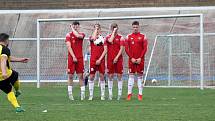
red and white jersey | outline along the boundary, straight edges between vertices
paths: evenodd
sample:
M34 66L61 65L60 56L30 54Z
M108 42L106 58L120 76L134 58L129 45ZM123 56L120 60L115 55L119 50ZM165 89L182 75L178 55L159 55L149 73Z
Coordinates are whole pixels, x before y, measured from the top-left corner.
M111 44L108 40L110 39L111 35L110 33L109 35L107 35L105 40L108 50L107 55L108 59L112 59L111 60L115 58L119 52L120 51L120 47L123 46L124 46L124 40L122 36L122 35L117 34L113 40L113 41ZM122 54L119 58L119 59L122 58Z
M139 33L133 33L128 35L125 41L125 48L126 52L129 57L129 58L133 58L137 59L138 58L142 58L144 57L147 50L148 42L146 37L143 33L142 35L139 31Z
M104 44L100 45L96 45L95 46L94 41L91 36L89 38L91 50L91 60L95 61L99 59L103 52L104 51L105 41Z
M84 33L80 33L78 34L82 34L84 37L81 39L75 36L73 32L71 32L66 35L66 40L64 41L69 42L71 43L71 47L77 59L78 58L83 58L83 50L82 52L83 48L82 50L83 42L85 35Z

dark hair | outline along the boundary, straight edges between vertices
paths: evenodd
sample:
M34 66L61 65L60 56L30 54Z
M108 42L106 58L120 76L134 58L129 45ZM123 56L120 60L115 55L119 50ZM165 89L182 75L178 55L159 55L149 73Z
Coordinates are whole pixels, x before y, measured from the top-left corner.
M99 23L96 23L94 26L95 29L95 26L98 26L100 29L101 27Z
M75 21L74 20L73 25L80 25L79 21Z
M119 26L115 23L112 23L111 25L111 29L117 28Z
M4 42L9 39L9 35L5 33L1 33L0 36L0 42Z
M133 20L132 25L139 25L139 22L138 21L134 21Z

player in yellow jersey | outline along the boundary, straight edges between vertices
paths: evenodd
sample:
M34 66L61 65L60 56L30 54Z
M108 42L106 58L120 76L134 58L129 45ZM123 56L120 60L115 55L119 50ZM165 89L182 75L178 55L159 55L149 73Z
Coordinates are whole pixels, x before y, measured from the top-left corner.
M10 62L21 62L25 63L29 61L29 58L19 58L11 56L10 49L6 46L8 46L9 39L9 35L5 34L6 33L1 33L0 36L0 90L1 90L7 94L7 97L11 104L15 107L17 113L18 112L23 112L25 111L19 104L16 98L17 97L21 94L20 87L20 83L18 79L18 72L15 71L11 69ZM14 87L15 93L13 91L12 87Z

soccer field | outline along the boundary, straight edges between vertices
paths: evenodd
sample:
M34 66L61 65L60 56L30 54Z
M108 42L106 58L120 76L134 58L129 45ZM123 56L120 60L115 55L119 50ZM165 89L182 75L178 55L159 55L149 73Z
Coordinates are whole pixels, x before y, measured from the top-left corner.
M95 90L95 94L96 98L92 101L87 100L83 101L77 100L79 96L79 89L77 85L74 91L75 101L69 101L67 97L67 86L44 86L39 89L35 88L35 85L29 85L23 84L22 87L23 94L18 98L24 108L26 109L26 112L16 114L15 111L8 102L5 94L1 92L0 95L0 121L144 121L142 120L149 121L210 121L215 120L215 102L215 95L214 90L210 89L206 89L202 92L200 89L196 89L154 88L144 88L144 97L142 102L138 101L135 94L130 102L125 100L127 90L124 87L123 98L121 101L117 101L115 96L113 101L105 100L107 101L101 101L99 95L99 89L98 86ZM137 90L134 90L134 93L137 94ZM116 87L114 91L116 97ZM42 111L47 110L47 113ZM106 89L106 93L108 92Z

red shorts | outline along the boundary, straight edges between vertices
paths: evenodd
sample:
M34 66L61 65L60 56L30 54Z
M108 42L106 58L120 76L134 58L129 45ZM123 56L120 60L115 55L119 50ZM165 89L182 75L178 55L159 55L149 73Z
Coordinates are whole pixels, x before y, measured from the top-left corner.
M108 59L107 64L108 74L115 74L113 73L122 74L123 72L123 60L121 57L121 60L120 58L116 64L113 64L113 59Z
M79 61L76 63L74 63L72 57L70 56L68 56L68 60L67 73L70 74L74 74L76 72L78 74L80 74L84 72L84 63L83 58L78 58L77 60Z
M104 59L102 60L100 65L96 65L96 61L92 60L90 60L90 74L95 74L97 70L98 71L100 72L98 73L104 74L105 72L105 60Z
M130 60L129 63L129 73L134 73L143 74L144 70L144 61L140 61L142 62L139 64L133 64Z

